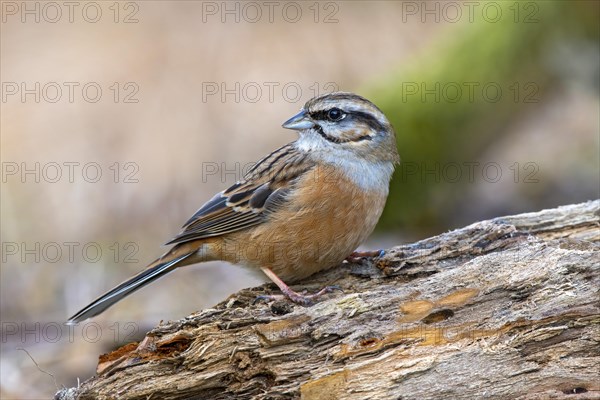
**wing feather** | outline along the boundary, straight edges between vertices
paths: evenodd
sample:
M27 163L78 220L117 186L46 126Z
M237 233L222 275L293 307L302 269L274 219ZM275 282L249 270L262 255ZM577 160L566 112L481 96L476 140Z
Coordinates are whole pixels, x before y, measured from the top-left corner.
M167 244L175 244L222 235L251 227L261 223L276 209L285 204L300 177L315 166L306 153L299 152L291 143L280 148L261 160L245 175L243 180L233 185L224 191L217 194L202 206L184 225L181 232Z

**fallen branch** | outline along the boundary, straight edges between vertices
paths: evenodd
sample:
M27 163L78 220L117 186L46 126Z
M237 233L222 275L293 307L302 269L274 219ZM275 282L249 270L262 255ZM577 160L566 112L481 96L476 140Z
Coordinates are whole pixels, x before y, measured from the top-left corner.
M255 296L276 291L272 284L239 291L220 304L179 321L159 325L139 343L132 343L99 358L98 374L78 387L57 392L56 399L159 399L292 399L364 399L437 398L470 399L483 397L536 399L547 398L583 399L600 397L600 338L598 297L600 254L600 200L560 208L485 221L409 245L392 248L379 260L340 266L295 285L296 289L313 290L328 284L340 285L344 293L336 292L309 308L283 302L254 304Z

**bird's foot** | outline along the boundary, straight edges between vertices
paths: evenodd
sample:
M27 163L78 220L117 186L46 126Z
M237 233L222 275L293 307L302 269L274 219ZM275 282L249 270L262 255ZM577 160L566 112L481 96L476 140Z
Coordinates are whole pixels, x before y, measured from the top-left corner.
M262 268L263 272L278 286L282 293L281 295L265 295L257 296L256 301L260 300L271 301L281 300L286 298L299 305L308 306L313 304L317 299L325 294L333 292L334 290L338 290L342 291L340 287L336 285L324 287L316 293L310 294L305 290L301 293L299 293L293 290L279 278L269 268Z

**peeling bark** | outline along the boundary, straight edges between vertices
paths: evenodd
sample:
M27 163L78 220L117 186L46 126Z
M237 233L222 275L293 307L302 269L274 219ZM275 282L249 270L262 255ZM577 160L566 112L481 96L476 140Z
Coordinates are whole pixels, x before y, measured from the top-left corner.
M600 253L600 201L596 201L485 221L412 244L391 248L383 258L342 265L298 283L294 288L314 290L325 285L338 284L344 291L334 293L309 308L283 302L252 304L256 296L277 291L271 284L238 292L220 304L179 321L162 324L150 331L142 342L130 344L100 358L97 375L78 387L57 392L56 399L155 399L369 399L448 398L587 399L600 397L600 316L598 300Z

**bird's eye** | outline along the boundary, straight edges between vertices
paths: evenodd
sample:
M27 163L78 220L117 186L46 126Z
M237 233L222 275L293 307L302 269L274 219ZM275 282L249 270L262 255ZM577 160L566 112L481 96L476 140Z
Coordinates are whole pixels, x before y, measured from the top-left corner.
M340 120L344 118L345 117L345 113L341 110L337 108L331 108L327 113L327 118L331 121L335 122Z

